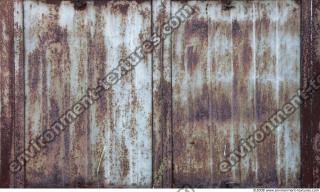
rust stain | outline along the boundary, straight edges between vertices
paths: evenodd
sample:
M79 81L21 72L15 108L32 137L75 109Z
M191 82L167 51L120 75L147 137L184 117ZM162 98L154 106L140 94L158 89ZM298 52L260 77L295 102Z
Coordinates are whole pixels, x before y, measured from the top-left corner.
M210 114L218 121L225 122L232 119L232 110L231 112L232 106L229 99L228 99L227 95L221 94L221 99L217 100L216 99L212 99L212 103L213 113L215 114ZM213 94L214 93L210 94L213 95Z
M199 18L197 19L192 19L187 21L185 25L185 37L189 38L196 37L200 37L200 41L202 41L206 40L208 33L208 25L207 21L203 18Z
M191 46L187 48L187 59L188 57L187 67L190 73L191 71L191 74L194 70L196 66L197 63L198 65L198 58L197 51L193 49L195 48L192 46Z
M222 4L223 4L222 9L223 10L229 10L233 8L234 8L236 7L232 5L232 0L221 0Z
M39 81L40 79L40 75L41 75L38 70L41 67L41 63L43 63L39 61L41 54L44 54L40 52L42 51L37 49L33 51L34 52L30 54L28 58L29 63L36 63L33 65L39 64L40 64L40 65L29 68L29 72L31 81L31 87L32 91L35 91L38 86Z
M121 171L120 176L122 177L126 177L128 175L129 169L128 151L128 149L125 144L124 139L123 137L121 143L121 148L120 163Z
M233 20L232 23L232 33L233 37L238 38L241 36L241 31L240 26L237 20ZM236 43L238 43L237 41Z
M202 86L201 95L197 95L196 99L195 97L194 99L189 96L189 100L193 102L191 102L189 103L188 110L190 111L189 116L190 114L189 119L191 121L199 121L208 120L210 115L208 105L209 107L209 89L207 85L206 84Z
M153 63L153 113L152 117L153 137L153 155L153 187L172 187L172 146L173 142L172 137L172 126L171 122L172 100L172 84L169 72L171 67L170 63L166 62L167 58L166 55L171 52L169 47L170 45L166 43L161 43L158 49L154 50ZM164 23L170 16L170 0L153 3L153 31L158 32L162 35L163 30L159 30ZM154 75L158 72L158 76Z
M127 15L129 7L129 4L127 3L120 2L122 3L113 4L112 6L112 10L114 10L124 15Z
M286 63L288 71L278 63L298 56L289 54L292 45L287 41L290 37L294 42L299 36L299 22L295 22L301 6L306 6L302 1L277 1L267 2L259 1L189 2L197 7L197 13L174 33L172 39L165 41L152 55L152 73L150 56L144 58L141 68L129 74L111 91L106 94L38 157L27 164L26 172L13 180L7 168L17 149L23 149L23 143L17 139L25 136L27 141L46 128L64 112L87 88L96 86L99 79L105 76L117 60L130 52L126 40L137 34L135 41L142 43L155 28L163 25L175 8L183 6L181 1L171 1L75 1L74 6L68 2L55 0L29 1L24 5L25 12L31 14L43 13L33 20L23 19L28 24L18 29L20 37L24 28L27 40L36 40L26 46L26 58L18 62L26 62L26 69L17 69L11 66L15 59L13 43L14 33L13 5L14 1L0 1L0 18L1 64L0 79L1 83L0 168L0 187L17 186L17 179L21 179L24 187L150 187L152 174L136 169L149 161L149 151L138 151L147 148L145 140L152 142L153 151L152 170L156 177L153 184L157 187L180 187L187 184L193 187L205 187L262 186L277 187L299 185L299 168L287 160L290 149L295 159L300 151L295 147L299 141L300 135L296 128L298 117L289 119L283 130L271 137L250 156L243 159L231 173L220 174L216 166L224 155L240 144L239 139L248 135L255 127L260 125L298 86L286 73L294 74L300 68L291 62ZM315 179L306 185L319 185L319 134L314 135L311 143L304 140L310 136L303 133L302 149L310 150L310 144L315 155L314 159L306 161L316 169L303 168L303 177ZM317 29L313 28L313 55L319 55ZM110 34L109 26L113 19L120 19L119 27L113 29L120 34ZM62 20L65 13L60 8L67 9L74 18L72 22ZM133 34L124 34L128 27L140 26L142 30ZM289 13L283 17L275 17L272 7L278 4L279 13ZM143 86L136 80L146 74L150 82L143 82ZM274 44L280 44L281 55L275 55ZM24 79L24 74L28 75L26 85L18 83L17 79ZM319 119L312 116L312 124L318 125ZM152 95L152 109L146 101ZM314 100L312 108L318 108L318 102ZM317 19L319 12L316 8L313 17ZM114 45L115 35L121 43ZM26 119L25 126L16 122ZM117 49L119 55L108 55ZM309 75L308 69L303 69L304 75ZM309 125L304 118L302 126ZM7 128L19 127L19 131ZM18 133L25 128L26 134ZM308 33L308 29L303 28L303 33ZM23 107L25 103L27 107L25 114ZM152 140L149 131L153 129ZM306 176L306 170L313 173ZM29 95L24 95L24 87ZM80 55L79 60L72 60ZM61 22L68 23L62 27ZM219 38L216 43L213 38ZM306 107L302 112L308 112Z
M84 10L86 8L87 4L86 0L74 0L74 5L75 9L82 10Z
M1 108L0 113L0 163L0 187L11 187L13 182L10 179L11 175L8 168L11 159L13 159L14 145L13 147L14 139L14 128L14 120L15 110L14 112L15 104L15 96L14 92L15 84L15 68L11 66L14 62L14 55L13 48L14 36L13 1L0 1L0 52L1 50L0 59L0 65L1 69L0 74L0 80L1 84L0 89L0 104Z

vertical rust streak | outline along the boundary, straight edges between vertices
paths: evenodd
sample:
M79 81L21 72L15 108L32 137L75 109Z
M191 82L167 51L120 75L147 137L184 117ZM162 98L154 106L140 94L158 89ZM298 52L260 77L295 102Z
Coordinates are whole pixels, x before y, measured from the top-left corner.
M255 84L254 76L255 66L253 58L255 49L252 47L254 39L253 38L253 27L252 17L254 8L252 2L242 2L241 6L238 3L236 9L231 10L238 14L236 14L236 18L233 18L232 25L232 34L233 56L232 60L233 70L233 79L232 102L232 113L234 137L235 149L239 151L241 143L240 139L249 137L249 134L253 132L255 128L255 109L254 111L255 103L255 96L254 92ZM255 171L255 153L249 155L249 158L240 158L239 163L235 169L235 177L233 182L237 183L241 182L241 186L251 186L254 181ZM243 17L240 15L246 15Z
M70 72L71 80L70 96L71 104L75 103L86 93L87 87L88 58L88 54L90 51L88 48L89 27L89 23L87 17L87 11L74 11L73 21L72 25L67 25L68 31L68 35L70 55L71 68ZM70 180L65 184L69 187L85 187L92 186L92 181L90 181L87 173L88 169L88 139L89 135L88 132L89 122L88 124L89 112L85 111L79 118L75 120L74 124L70 126L70 151L69 166L68 175ZM66 6L69 4L61 5L62 6Z
M192 187L202 187L210 185L210 177L211 167L209 153L210 148L208 135L210 128L210 107L210 92L207 73L208 69L207 64L207 52L203 51L208 49L208 27L206 7L206 3L202 2L196 5L199 9L185 24L181 25L177 32L173 34L172 43L173 49L172 53L173 55L172 64L177 66L172 68L173 72L173 121L174 127L173 131L174 169L173 173L174 179L174 187L181 187L188 184ZM177 6L182 7L181 3Z
M153 187L172 187L172 135L171 114L172 110L171 103L172 105L171 76L171 66L170 62L164 62L170 60L171 54L171 42L169 38L159 45L159 47L153 52L153 78L153 123ZM156 29L161 27L167 19L169 19L171 8L170 1L166 0L161 2L154 0L152 5L153 9L152 13L153 15L153 32L156 32Z
M24 71L24 48L23 11L23 0L15 0L15 18L14 16L15 22L14 40L15 42L15 57L14 55L15 61L15 99L14 134L14 146L15 144L14 155L17 159L17 155L24 151L25 146L25 102L24 97L25 93L24 91L25 85L24 80L25 82ZM14 185L16 187L24 187L25 173L24 167L22 170L14 175L14 180L15 178Z
M102 187L106 186L105 183L111 178L105 178L105 174L104 162L108 160L104 157L112 157L109 154L105 155L109 150L109 148L112 148L112 144L109 146L104 146L105 144L104 138L107 131L114 132L114 120L112 112L113 107L112 91L108 90L99 99L95 105L91 106L90 111L88 114L88 126L87 130L88 138L87 145L88 157L88 176L87 180L91 187ZM104 14L109 7L101 5L98 6L94 6L94 18L95 22L89 22L90 27L94 28L94 31L89 31L87 36L88 40L88 64L87 68L88 72L88 87L92 88L98 85L98 80L102 78L106 75L106 71L112 70L108 61L108 45L105 44L105 36L103 31L109 23L104 24ZM91 140L92 136L96 131L97 133L95 142ZM114 138L110 139L114 141ZM101 161L99 165L99 161Z
M275 23L271 19L272 12L270 8L267 4L258 2L256 5L257 7L258 18L256 22L256 29L257 45L254 49L256 50L256 90L255 94L256 98L255 115L257 130L277 108L276 94L275 79L269 80L265 77L269 75L276 76L276 60L275 55L272 54L272 50L276 50L276 45L272 45L271 39L276 37L276 28ZM276 152L275 145L276 141L274 135L271 135L257 150L258 173L256 173L258 177L258 185L266 186L270 187L277 186L276 161ZM272 6L275 7L277 4L273 2ZM267 46L267 48L263 47Z
M245 29L246 31L245 25L242 25L238 20L233 18L232 23L232 47L233 51L232 58L233 71L232 96L232 108L233 130L234 146L230 146L233 148L237 147L240 143L239 140L241 136L241 130L238 128L242 126L241 121L242 121L241 116L244 111L245 110L241 110L247 106L241 106L245 101L245 93L244 93L246 82L245 84L246 79L245 79L248 66L243 66L242 59L242 54L238 54L238 50L243 50L243 36L246 35ZM235 175L234 179L238 180L241 179L241 163L242 159L239 160L240 163L236 165L234 169Z
M0 100L1 104L0 117L0 142L1 140L0 147L0 187L7 187L12 186L11 175L9 171L9 163L13 158L12 156L14 151L13 147L14 147L13 141L14 137L14 127L15 103L15 94L14 90L15 86L15 68L13 67L14 63L14 30L13 1L0 1L0 47L1 51L0 56L0 81L1 85L0 90Z
M165 185L163 185L163 187L167 187L167 186L172 188L173 187L173 183L174 177L173 178L174 161L174 157L173 142L174 138L173 131L173 85L172 80L173 82L173 76L172 71L173 65L172 46L173 48L172 41L172 36L170 36L170 59L170 68L169 66L170 72L170 84L171 82L170 89L170 112L170 146L168 151L170 160L168 163L170 163L170 164L167 169L168 175L167 173L169 179L167 181ZM170 16L171 18L173 14L172 7L172 1L170 0Z
M276 38L276 24L272 21L270 17L273 13L268 4L259 2L256 5L257 8L258 18L256 22L256 47L254 48L256 52L256 75L256 86L255 95L256 99L255 108L255 112L256 128L259 129L272 113L277 110L276 91L276 86L273 79L267 79L266 76L276 76L276 66L276 56L272 54L272 50L276 50L276 45L271 43L272 38ZM270 135L268 139L257 148L257 162L258 166L257 179L258 186L273 187L277 186L276 157L276 152L275 145L276 141L274 135ZM276 6L276 3L273 3L272 6ZM277 150L283 151L283 149L279 149ZM268 156L264 155L268 153Z
M208 35L208 54L209 60L208 67L210 67L210 88L211 92L210 105L210 119L211 123L209 127L210 131L208 135L210 139L211 150L210 155L212 160L211 183L211 187L224 187L224 184L232 179L232 172L222 173L219 168L219 163L229 151L230 146L229 142L232 129L232 107L231 103L232 81L232 54L231 11L222 11L220 12L222 5L215 2L210 2L208 9L208 20L209 24ZM225 18L225 21L215 16L216 12Z
M41 18L33 20L26 31L26 38L36 34L37 39L34 50L25 57L28 58L27 69L29 76L26 87L28 91L27 99L30 104L26 114L27 118L28 132L27 138L30 141L50 127L68 108L70 104L69 97L70 93L69 74L70 69L69 52L69 48L67 38L67 30L58 25L58 12L59 4L53 4L52 5L44 4L40 5L33 2L28 2L33 6L28 6L26 1L24 8L29 9L27 13L39 14L40 8L45 8L49 11L45 14L41 14ZM30 160L26 167L26 182L28 187L36 186L37 187L43 186L50 187L61 187L70 181L67 172L69 165L69 127L66 130L56 137L52 143L48 144L37 157ZM30 44L25 47L30 49ZM39 110L34 111L36 106Z
M318 92L313 93L312 100L312 115L311 132L312 142L310 148L313 154L312 158L308 157L313 160L312 161L313 178L313 182L311 187L320 187L320 120L319 116L316 112L320 107L320 91L316 91ZM311 26L312 32L311 46L312 53L311 51L312 75L319 74L320 72L320 1L313 0L312 3L312 16L311 14L312 22Z
M313 157L312 144L312 137L314 128L312 124L312 101L307 99L301 106L300 112L301 118L301 156L301 174L302 182L301 180L302 187L313 187L313 159L309 156ZM302 2L301 9L301 20L302 18L301 27L301 84L301 88L305 89L307 86L308 79L310 79L312 75L312 68L313 66L311 54L312 47L311 46L311 39L312 17L311 13L312 7L312 0L307 0Z

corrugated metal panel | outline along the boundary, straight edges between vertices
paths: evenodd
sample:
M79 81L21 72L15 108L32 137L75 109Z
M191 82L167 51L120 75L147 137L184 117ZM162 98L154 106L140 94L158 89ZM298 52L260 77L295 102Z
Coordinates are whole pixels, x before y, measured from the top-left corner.
M167 38L153 53L153 125L153 187L171 187L173 179L172 171L173 167L172 154L173 153L172 148L173 137L172 132L172 85L171 81L172 77L171 46L171 38ZM153 22L153 32L157 32L157 29L162 29L161 28L170 17L171 11L171 3L169 0L163 1L153 0L152 4ZM159 35L163 35L161 30Z
M234 1L231 8L225 9L220 1L188 1L189 5L196 7L197 11L188 21L180 26L171 38L166 39L153 53L148 55L138 66L109 91L67 129L39 155L29 161L24 170L15 175L9 173L8 163L33 139L45 130L86 93L86 89L97 85L99 80L115 67L119 60L131 52L169 19L185 3L180 1L161 0L143 1L87 1L86 6L76 10L70 1L13 0L0 2L1 62L0 76L1 86L0 114L1 118L0 149L0 186L53 187L180 187L186 184L195 187L220 187L230 183L237 183L241 186L285 186L292 187L300 185L300 116L298 112L292 116L252 153L245 157L231 172L223 173L219 170L219 164L226 154L241 144L241 139L247 137L290 98L300 86L300 15L301 7L296 1L288 0L253 1Z
M224 156L240 145L240 139L248 137L256 129L263 124L274 111L282 106L294 93L299 88L300 58L300 12L299 5L292 1L282 1L242 2L236 1L233 8L227 11L222 11L221 2L204 2L195 4L199 13L192 18L173 35L172 46L172 62L175 67L172 68L173 84L173 139L174 183L178 186L189 184L193 186L217 186L225 182L235 182L245 186L292 186L299 185L300 165L300 136L299 114L297 113L276 130L275 134L269 138L251 154L245 157L230 173L222 174L217 166ZM182 3L173 3L173 12L181 7Z
M26 126L27 133L26 143L32 138L39 134L84 95L87 88L96 86L99 79L101 79L118 64L119 60L128 54L150 34L151 14L150 2L141 3L120 1L96 4L89 1L85 10L75 11L72 2L66 2L49 4L35 1L26 1L24 4L26 71ZM67 130L38 158L29 163L26 169L27 186L95 186L99 187L108 186L137 186L142 187L151 185L151 97L151 55L136 67L136 69L108 92L78 120Z

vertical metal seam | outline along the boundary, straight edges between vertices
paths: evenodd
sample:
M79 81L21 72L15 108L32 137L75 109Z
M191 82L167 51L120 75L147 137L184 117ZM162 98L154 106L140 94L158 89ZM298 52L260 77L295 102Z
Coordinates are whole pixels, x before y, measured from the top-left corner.
M170 35L170 52L170 82L171 87L170 94L171 98L170 107L171 108L170 111L170 131L169 130L170 134L171 146L171 151L170 155L171 155L170 159L171 163L170 161L171 166L170 171L171 176L170 187L173 188L174 179L173 168L174 170L173 164L174 166L173 160L174 162L174 157L173 153L174 151L173 144L174 146L173 139L173 127L174 129L173 122L173 74L172 69L173 71L172 62L172 57L173 53L172 46L172 35ZM172 16L172 0L170 0L170 11L169 9L170 15L170 19Z
M16 57L15 50L15 37L16 33L15 24L15 18L14 14L15 10L15 1L12 1L12 10L10 10L10 14L13 20L12 25L13 26L11 26L13 30L11 36L12 34L12 41L10 42L10 46L12 46L10 51L12 51L12 55L13 67L12 66L9 70L10 72L11 86L10 84L11 88L10 98L11 96L10 106L12 107L12 111L11 113L12 115L11 120L11 124L13 129L11 137L12 137L13 149L13 154L10 156L14 157L15 156L16 146L15 138L16 134L16 118L15 120L16 114L16 107L15 109L16 103L16 95L15 90L16 86L15 63L15 55ZM12 183L14 187L15 185L15 180L16 182L15 175L14 173L12 178L11 173L10 176L13 180ZM11 180L9 185L10 187L11 185Z
M309 145L312 159L311 163L312 168L310 169L313 170L313 158L314 156L312 147L313 141L312 142L313 128L313 94L311 94L310 106L311 104L310 111L311 118L310 125L311 129L310 129L308 134L310 137ZM310 47L307 48L309 49L307 50L312 51L313 43L313 28L312 30L313 24L313 0L310 0L310 19L308 20L310 28L310 35L309 39L310 43ZM307 78L307 82L309 78L312 77L313 69L313 56L312 52L309 53L310 69L310 77ZM311 185L310 187L314 186L313 185L314 180L313 173L311 173L311 179L312 177Z
M259 8L259 2L254 1L252 2L253 8L252 18L253 26L253 50L254 48L253 55L253 68L254 72L253 73L254 76L253 85L254 83L253 87L254 97L253 95L254 115L253 113L255 121L254 124L254 130L258 129L257 128L257 99L256 95L257 85L257 68L256 57L257 53L256 48L257 47L256 42L256 18L256 12L260 10L256 10L255 2L256 3L257 3ZM253 161L254 166L255 167L251 169L255 169L255 183L258 179L258 175L257 162L258 164L257 158L254 163ZM258 151L256 151L255 155L258 156Z
M312 42L312 29L305 29L308 27L312 27L312 11L313 0L301 1L301 17L302 23L300 27L301 37L301 45L300 49L301 53L300 66L301 70L300 79L301 89L304 89L307 84L307 80L312 72L312 56L310 53L310 45L308 44ZM300 111L301 137L300 145L301 147L301 159L305 161L306 153L313 152L312 147L310 150L310 145L311 141L309 141L309 137L311 137L312 131L312 122L305 120L312 119L312 117L307 117L307 115L311 115L312 109L312 101L313 99L311 94L311 98L309 102L302 103L303 111L307 113L306 115ZM301 172L300 174L302 182L301 185L303 187L311 187L313 184L313 173L308 173L313 169L313 164L312 159L310 162L306 162L300 166ZM309 166L305 164L310 163ZM312 181L306 181L310 179Z
M312 157L311 164L312 167L311 170L312 171L311 176L312 180L310 188L314 186L314 177L313 173L314 167L313 163L314 159L314 151L312 147L313 146L314 124L314 116L313 112L314 100L314 92L312 92L311 97L310 104L311 106L310 111L311 119L310 124L311 130L309 131L310 139L310 143L309 148L310 146L311 159ZM309 38L310 43L310 47L307 48L310 50L310 60L309 60L311 65L310 66L310 77L308 78L312 78L314 70L313 55L313 50L312 52L313 46L313 6L313 1L315 0L310 0L310 21L309 19L310 25L310 40Z
M26 77L25 73L26 73L25 63L26 59L25 50L25 19L24 21L25 16L25 12L24 8L25 8L24 4L24 0L22 0L22 37L22 54L23 60L22 58L23 64L22 62L23 70L22 68L23 72L23 90L24 110L23 116L24 122L23 124L24 130L23 140L24 138L23 145L23 152L25 156L25 150L26 132L26 111L26 85ZM24 166L23 169L24 169L23 178L23 185L25 188L26 184L26 166Z
M161 142L162 146L161 149L161 153L160 168L162 163L163 164L165 162L165 158L167 154L164 151L164 142L165 142L164 138L164 134L163 127L160 127L161 133ZM160 50L161 48L160 55L160 64L163 69L162 73L164 73L164 49L165 39L163 39L160 45ZM161 96L160 100L163 99L163 86L161 80L161 76L160 78L160 86ZM161 174L161 187L165 186L164 185L164 174ZM162 30L160 27L161 34L162 36ZM164 171L167 173L167 170ZM162 114L160 115L164 115L166 114ZM161 4L163 3L162 1ZM161 113L163 112L162 110ZM161 10L162 12L162 9ZM160 13L161 15L161 12ZM160 26L161 28L161 25ZM158 172L158 169L157 170Z
M211 27L211 25L208 13L209 2L206 2L206 13L207 33L207 46L208 46L206 54L207 55L206 62L207 60L206 67L208 67L207 71L208 70L209 71L208 76L208 89L209 89L207 97L208 103L208 108L209 106L208 113L208 117L209 121L207 125L208 132L209 154L210 157L208 159L210 160L209 164L210 172L209 186L207 187L212 187L213 183L213 171L214 173L213 166L214 168L213 161L213 153L212 149L213 147L211 137L211 130L213 127L212 122L212 103L210 98L212 97L212 89L213 91L212 85L212 81L211 77L212 72L210 62L210 57L209 50L210 46L209 39L209 30Z
M154 55L154 51L152 51L151 54L151 186L152 188L154 184L154 180L153 176L154 172L153 168L154 164L154 155L153 157L154 151L154 143L153 145L154 139L153 137L154 133L154 127L153 129L154 124L154 120L153 113L154 115L153 100L154 102L153 97L153 75ZM151 24L150 36L152 36L153 32L153 0L150 0L151 20L150 18Z
M304 4L301 0L300 9L301 9L300 14L300 21L301 19L300 30L300 52L301 55L300 60L300 90L303 86L303 74L304 69L303 60L303 43L304 39L303 34L303 27L305 22L303 18L304 10ZM300 138L300 148L301 152L300 157L301 161L303 160L303 144L304 128L303 123L302 108L299 112L300 120L300 133L301 131ZM304 186L304 180L303 175L304 177L303 170L304 172L304 167L301 162L300 166L300 176L301 180L300 183L300 187ZM301 107L303 105L302 103Z

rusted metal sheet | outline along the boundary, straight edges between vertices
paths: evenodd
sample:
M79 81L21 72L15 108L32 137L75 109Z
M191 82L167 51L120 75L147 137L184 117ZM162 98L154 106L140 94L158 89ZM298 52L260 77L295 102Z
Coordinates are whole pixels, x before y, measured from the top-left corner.
M316 91L313 95L312 108L312 129L311 127L312 133L311 138L312 142L310 148L311 149L306 151L311 151L312 157L312 165L313 163L312 170L312 187L320 187L320 119L317 113L320 107L320 93ZM320 29L320 2L316 1L312 1L312 22L313 20L312 29L312 56L313 54L312 63L312 70L314 74L320 74L320 37L319 33ZM306 154L307 158L310 155ZM305 165L308 166L309 164Z
M172 68L173 106L172 119L173 117L173 155L174 167L173 174L174 180L173 182L174 186L181 186L187 184L194 186L198 184L209 184L211 168L210 165L210 141L209 132L210 128L207 123L209 115L209 92L208 94L210 80L208 78L207 55L207 51L201 50L208 50L208 25L206 17L206 3L192 3L197 6L198 12L186 22L184 26L180 26L177 33L173 34L172 41L172 62L175 67ZM172 12L176 12L183 3L174 2L172 5Z
M15 0L14 3L14 56L15 78L15 85L14 89L15 93L15 106L14 110L15 110L14 116L15 120L14 129L15 134L14 135L15 144L14 153L15 158L19 152L24 151L25 145L25 120L24 122L25 116L25 78L24 74L25 70L24 65L24 44L23 21L23 0ZM25 170L21 170L21 172L15 174L13 180L14 182L13 187L23 187L25 183Z
M1 186L10 186L10 176L9 171L6 166L9 164L9 161L14 152L13 137L13 129L7 129L7 127L14 127L14 121L13 123L14 113L14 74L14 68L10 68L10 63L14 63L13 44L13 25L14 25L12 9L13 9L13 2L7 2L3 1L0 3L1 7L1 19L0 23L1 41L1 67L0 72L1 84L0 93L1 97L0 102L0 116L1 120L0 135L1 150L0 155L1 163L0 167L1 177ZM6 146L6 148L1 146Z
M128 2L124 1L106 2L88 2L85 9L75 11L73 3L66 1L48 4L44 2L34 1L24 1L25 38L26 100L26 143L43 131L85 94L87 88L96 86L101 78L118 65L119 60L132 51L150 34L151 14L151 2ZM152 96L151 87L151 55L149 55L133 71L107 93L67 130L58 138L38 157L27 163L26 174L27 186L49 186L110 187L129 186L144 187L151 185L151 100Z
M0 60L0 126L0 187L20 187L24 185L24 169L19 173L14 175L9 172L9 165L10 161L15 158L18 151L23 151L24 145L24 85L23 44L23 30L22 21L23 17L22 0L14 0L12 1L0 1L0 47L1 51Z
M239 164L229 172L225 174L220 172L218 165L225 155L241 145L241 138L246 138L265 121L276 109L281 107L295 92L299 88L300 60L300 6L294 1L284 1L234 1L231 9L223 10L222 4L218 2L189 2L199 9L196 14L173 34L172 43L172 55L173 113L173 182L175 186L181 186L187 184L200 187L205 186L217 187L230 183L242 186L299 186L300 164L300 130L298 113L291 117L269 138L252 153L241 160ZM173 12L182 6L182 2L173 2L172 6Z
M75 4L71 1L49 0L0 0L0 83L0 187L181 187L186 185L194 187L225 187L230 186L253 187L274 187L319 186L318 170L318 141L319 119L313 112L319 108L318 92L309 103L302 104L301 119L298 112L291 116L251 153L246 156L229 172L221 172L219 165L226 155L241 145L242 139L248 137L294 94L299 87L306 87L307 82L318 69L318 2L310 0L306 3L292 0L244 1L230 1L226 4L219 1L186 1L196 9L196 13L184 23L151 54L147 55L137 67L109 90L39 154L29 159L22 170L14 174L9 172L9 163L27 148L32 140L47 129L91 88L118 64L119 60L129 54L156 31L187 2L183 1L158 0L142 1L86 1L82 4ZM300 53L300 34L302 38L302 53ZM300 54L302 63L300 69Z
M153 187L172 187L173 176L172 175L172 153L173 155L172 146L173 142L172 125L172 76L171 71L172 67L171 56L171 38L167 38L153 53L153 73L152 77L153 89L153 158ZM153 0L152 5L152 13L153 33L160 31L160 36L162 31L161 28L170 17L171 11L171 2L168 0L161 1Z
M317 112L320 106L319 99L319 92L313 92L313 98L303 103L301 109L301 115L302 137L301 145L302 153L301 158L302 186L307 187L320 187L319 169L319 161L320 157L319 148L319 116ZM302 53L301 66L301 87L306 88L308 85L308 80L314 77L314 75L320 73L319 62L319 24L320 20L319 13L320 5L318 1L312 0L306 0L308 1L303 1L301 9L302 9L301 48Z

